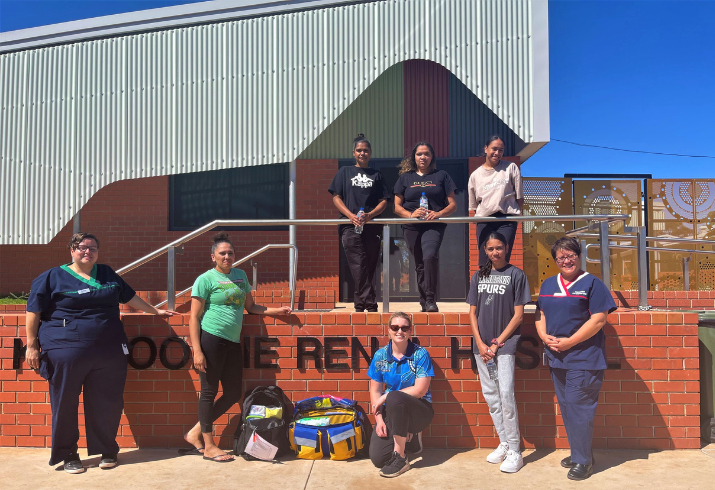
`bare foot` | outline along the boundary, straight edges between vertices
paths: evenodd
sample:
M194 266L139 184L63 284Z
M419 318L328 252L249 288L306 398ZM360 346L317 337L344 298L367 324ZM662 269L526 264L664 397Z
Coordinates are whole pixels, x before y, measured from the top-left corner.
M193 433L193 429L188 432L183 436L187 443L188 443L195 447L199 452L203 452L204 448L202 442L201 434L199 431L198 435Z
M230 461L234 459L234 456L227 454L218 447L214 446L212 447L204 449L204 458L210 458L219 461Z

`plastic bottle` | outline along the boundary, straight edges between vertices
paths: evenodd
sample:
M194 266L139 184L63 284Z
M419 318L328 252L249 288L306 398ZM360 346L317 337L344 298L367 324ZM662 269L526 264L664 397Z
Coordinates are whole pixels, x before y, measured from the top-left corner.
M490 379L494 381L498 380L498 372L495 360L493 358L486 362L486 364Z
M363 225L356 225L355 228L355 233L360 234L363 232ZM363 217L365 213L363 207L362 209L362 206L357 214L357 218L359 219Z
M420 208L424 208L427 212L429 208L428 202L428 199L425 194L425 192L422 192L422 194L420 198ZM419 219L425 219L424 216Z

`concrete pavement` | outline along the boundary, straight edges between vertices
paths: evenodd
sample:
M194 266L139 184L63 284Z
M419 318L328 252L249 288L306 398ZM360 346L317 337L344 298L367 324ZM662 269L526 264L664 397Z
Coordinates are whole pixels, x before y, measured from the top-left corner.
M97 467L99 456L83 460L88 472L78 475L65 474L60 467L48 467L49 449L0 448L0 480L3 488L16 490L52 488L56 490L74 490L104 488L114 490L133 489L168 489L177 490L201 488L220 489L320 490L333 489L358 490L379 486L393 490L412 489L523 488L568 488L591 489L616 488L623 489L665 487L677 489L705 489L715 487L715 443L700 450L654 451L619 450L598 450L596 472L589 480L578 482L567 481L566 471L558 463L569 451L528 450L524 452L525 466L517 474L504 474L484 460L490 450L447 450L427 449L412 460L412 470L388 482L380 476L369 460L332 461L328 460L308 461L287 457L275 463L238 460L222 464L206 461L197 456L179 456L176 450L154 449L133 449L121 451L119 458L120 466L110 470L101 470Z

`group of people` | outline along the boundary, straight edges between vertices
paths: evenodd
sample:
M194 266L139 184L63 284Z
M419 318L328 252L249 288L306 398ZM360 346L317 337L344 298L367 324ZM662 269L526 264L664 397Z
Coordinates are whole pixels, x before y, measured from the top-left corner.
M455 193L457 187L448 173L437 168L435 150L428 141L419 141L400 164L399 177L391 193L380 171L369 166L372 150L371 143L360 133L353 141L354 165L341 167L328 188L341 217L350 221L337 228L354 283L354 304L356 312L378 312L374 282L382 237L382 227L368 222L384 213L390 199L394 196L394 213L401 218L413 218L415 223L402 224L405 241L414 260L420 306L423 312L439 312L436 300L439 273L439 251L447 225L438 220L454 213L457 208ZM495 134L484 144L485 162L469 176L469 209L477 216L505 217L521 214L523 206L521 174L517 164L503 160L505 146L501 137ZM518 224L514 221L478 223L477 231L481 266L487 261L483 248L488 235L493 231L498 231L507 238L509 259Z
M116 467L119 448L115 439L123 408L123 394L127 371L127 340L120 317L119 303L154 315L171 316L178 313L148 305L112 268L98 263L100 240L90 233L76 233L68 244L72 262L46 271L33 281L27 308L27 363L48 381L52 413L52 448L49 465L63 463L66 473L85 472L78 453L78 397L83 394L88 455L101 454L99 468ZM568 479L581 480L591 476L593 420L606 364L603 324L616 305L603 282L580 269L580 245L574 238L560 238L550 251L561 273L543 282L537 304L536 328L542 340L572 453L560 463L569 469ZM514 381L515 356L525 304L532 298L525 272L509 263L516 227L513 222L497 222L479 225L480 270L472 277L467 300L479 379L500 443L486 458L509 474L523 467ZM226 232L214 236L210 255L214 266L196 279L191 292L190 334L195 368L199 373L201 388L196 425L183 436L190 446L181 452L223 464L235 458L215 445L212 423L242 398L242 351L240 341L244 313L283 316L291 314L290 307L268 308L254 303L246 273L233 267L236 252ZM375 352L369 368L371 406L376 419L369 450L370 457L382 476L395 477L410 469L408 455L422 451L422 433L434 416L430 386L434 371L428 351L412 341L413 327L410 315L400 312L392 314L387 325L388 344ZM438 250L446 227L437 220L455 211L454 184L446 172L435 169L435 152L429 143L420 141L402 163L400 177L394 188L395 211L399 216L423 219L405 227L405 237L415 260L423 311L438 311L435 301ZM349 222L338 228L355 283L355 311L378 311L372 282L379 253L380 227L368 223L383 212L391 196L379 171L369 168L371 145L361 134L353 144L356 166L342 167L329 187L336 207ZM521 213L521 187L518 166L502 161L504 142L496 136L485 145L486 163L470 176L470 207L479 215L501 216ZM419 206L424 192L429 207ZM220 383L223 395L216 399Z

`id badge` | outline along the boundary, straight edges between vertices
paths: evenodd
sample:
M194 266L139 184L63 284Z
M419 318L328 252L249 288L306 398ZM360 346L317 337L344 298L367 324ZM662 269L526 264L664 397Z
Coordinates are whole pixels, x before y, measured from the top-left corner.
M126 355L129 355L129 352L126 344L122 344L123 353Z

